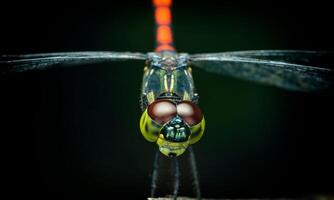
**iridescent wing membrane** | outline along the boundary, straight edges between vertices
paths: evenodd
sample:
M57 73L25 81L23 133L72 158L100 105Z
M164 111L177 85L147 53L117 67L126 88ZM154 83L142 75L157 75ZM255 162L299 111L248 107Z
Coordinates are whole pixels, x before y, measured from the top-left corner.
M210 72L226 75L261 83L271 85L290 90L307 91L313 91L332 88L334 85L333 56L333 52L298 51L292 50L259 50L255 51L243 51L219 53L197 54L191 56L192 65Z
M211 72L275 86L286 89L304 91L312 91L333 88L334 84L333 52L298 51L292 50L258 50L256 51L244 51L217 53L199 54L190 55L191 62L193 66ZM6 55L2 56L0 61L2 73L15 72L21 72L31 70L44 70L52 67L69 66L107 62L115 61L138 60L147 60L147 54L126 52L68 52L66 53L48 53L42 54L12 55Z
M146 55L141 53L121 52L111 52L76 52L54 53L33 54L19 55L5 55L1 56L0 65L1 63L1 73L20 72L31 70L43 70L48 69L54 67L62 67L79 65L99 63L106 62L115 61L138 60L146 60Z

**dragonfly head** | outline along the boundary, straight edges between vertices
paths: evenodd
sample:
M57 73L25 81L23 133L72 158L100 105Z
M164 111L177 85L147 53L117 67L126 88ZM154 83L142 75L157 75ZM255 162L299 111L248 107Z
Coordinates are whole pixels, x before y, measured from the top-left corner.
M168 99L159 99L150 104L143 113L140 122L140 127L142 134L146 140L156 143L159 147L160 152L167 156L172 157L178 156L184 153L188 146L197 142L201 139L205 128L205 121L202 112L196 104L190 101L175 102Z

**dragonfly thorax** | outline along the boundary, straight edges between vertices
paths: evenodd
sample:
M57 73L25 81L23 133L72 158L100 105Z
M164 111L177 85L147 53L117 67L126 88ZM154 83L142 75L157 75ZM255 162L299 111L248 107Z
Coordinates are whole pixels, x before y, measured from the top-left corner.
M142 107L143 111L150 103L164 94L174 94L184 100L193 100L196 95L194 91L194 85L192 76L191 72L191 68L189 65L189 56L186 54L177 54L165 52L166 53L148 53L148 58L144 72L142 87Z

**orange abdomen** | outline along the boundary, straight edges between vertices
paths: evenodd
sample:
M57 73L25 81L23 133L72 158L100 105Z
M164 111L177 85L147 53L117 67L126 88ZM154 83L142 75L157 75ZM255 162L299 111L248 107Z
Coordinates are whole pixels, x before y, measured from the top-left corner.
M171 16L171 8L172 0L153 0L153 3L155 11L156 34L156 45L155 52L172 51L174 53L175 49L173 45L173 36L171 24L172 19Z

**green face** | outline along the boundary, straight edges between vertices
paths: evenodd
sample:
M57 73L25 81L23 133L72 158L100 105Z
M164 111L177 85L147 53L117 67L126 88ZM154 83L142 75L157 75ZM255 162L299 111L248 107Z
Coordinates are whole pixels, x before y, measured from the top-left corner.
M187 141L191 133L189 128L183 121L179 116L176 116L166 124L163 126L160 132L164 137L166 141L173 142L183 142Z
M177 116L175 116L175 117L163 126L160 132L161 138L158 144L159 145L159 149L163 154L168 156L171 157L177 156L181 154L185 151L188 146L188 141L191 134L190 128L189 128L187 124L185 124L181 117Z

